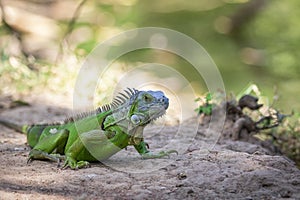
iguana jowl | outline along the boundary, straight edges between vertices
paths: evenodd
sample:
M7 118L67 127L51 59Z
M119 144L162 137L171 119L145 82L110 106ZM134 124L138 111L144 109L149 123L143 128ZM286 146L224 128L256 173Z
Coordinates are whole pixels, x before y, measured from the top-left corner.
M118 95L111 104L103 106L92 112L83 113L72 118L67 119L63 123L45 124L27 125L19 126L5 120L0 119L0 123L16 130L27 134L27 142L32 149L29 154L28 162L36 159L43 160L49 160L58 162L64 160L64 168L69 167L72 169L82 168L88 166L90 162L105 160L127 146L133 145L142 158L159 158L167 156L171 153L177 153L177 151L172 150L155 154L148 151L147 146L143 139L143 133L144 127L152 121L165 114L166 110L169 105L169 101L162 91L139 91L135 89L128 89Z

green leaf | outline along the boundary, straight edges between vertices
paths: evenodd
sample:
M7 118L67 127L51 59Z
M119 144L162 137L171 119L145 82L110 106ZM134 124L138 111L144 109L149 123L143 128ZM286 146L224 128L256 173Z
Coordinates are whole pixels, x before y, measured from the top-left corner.
M212 94L210 93L209 92L206 96L206 100L207 102L212 100Z

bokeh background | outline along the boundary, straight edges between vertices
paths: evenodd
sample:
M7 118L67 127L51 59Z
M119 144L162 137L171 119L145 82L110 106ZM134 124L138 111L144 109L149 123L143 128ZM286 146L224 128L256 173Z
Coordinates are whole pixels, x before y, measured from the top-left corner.
M98 43L110 38L116 34L126 30L141 27L162 27L172 29L183 33L194 39L202 45L210 55L218 67L223 78L227 94L228 92L238 93L252 83L256 84L262 93L271 99L275 96L280 98L276 104L279 109L285 112L293 110L299 110L300 106L298 95L300 94L300 68L298 62L300 54L300 28L299 24L300 12L300 1L294 0L285 1L275 0L193 0L186 1L180 0L159 1L117 0L1 0L0 49L1 53L0 76L0 95L13 95L44 92L63 93L72 93L78 71L84 59ZM117 60L121 71L124 66L134 66L140 63L155 62L171 66L185 74L196 87L203 88L203 94L206 90L205 84L189 70L189 63L175 55L169 53L152 50L140 50L128 54ZM116 77L122 72L115 72Z

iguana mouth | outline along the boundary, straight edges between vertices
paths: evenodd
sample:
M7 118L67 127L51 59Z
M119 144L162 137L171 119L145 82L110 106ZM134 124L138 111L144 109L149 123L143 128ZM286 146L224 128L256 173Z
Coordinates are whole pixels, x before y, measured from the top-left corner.
M149 119L152 121L153 121L159 118L164 116L166 114L166 110L163 110L161 111L155 115L154 114L152 118Z

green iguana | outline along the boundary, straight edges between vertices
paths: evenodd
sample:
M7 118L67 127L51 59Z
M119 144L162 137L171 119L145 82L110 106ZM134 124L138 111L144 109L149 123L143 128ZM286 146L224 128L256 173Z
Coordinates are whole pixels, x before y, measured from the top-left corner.
M32 149L29 154L28 162L36 159L41 160L49 160L57 162L64 160L63 168L69 167L72 169L82 168L88 166L90 162L105 160L127 146L132 145L142 157L146 159L151 158L160 158L168 155L172 153L178 153L175 150L163 151L156 154L149 152L146 144L143 139L143 131L146 125L165 114L166 110L169 105L169 99L160 91L140 91L129 88L118 95L111 104L100 107L94 111L83 113L71 118L67 119L62 123L27 125L20 126L5 120L0 119L0 123L23 133L27 134L27 142Z

